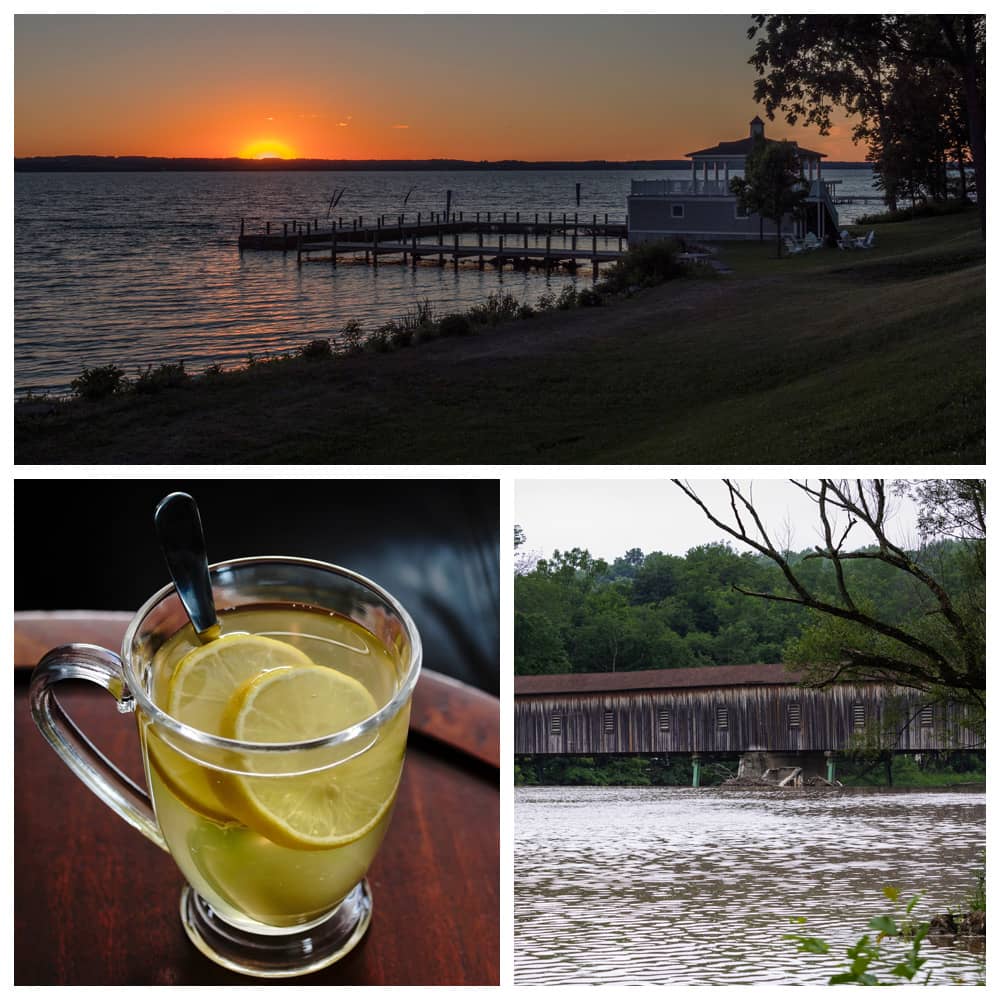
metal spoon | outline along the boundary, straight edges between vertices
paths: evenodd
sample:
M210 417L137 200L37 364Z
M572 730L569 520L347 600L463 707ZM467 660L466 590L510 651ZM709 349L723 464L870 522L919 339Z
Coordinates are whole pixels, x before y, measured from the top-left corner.
M156 508L154 520L159 542L175 587L200 641L204 643L218 637L221 631L215 610L201 519L197 505L190 495L180 492L174 492L165 497Z

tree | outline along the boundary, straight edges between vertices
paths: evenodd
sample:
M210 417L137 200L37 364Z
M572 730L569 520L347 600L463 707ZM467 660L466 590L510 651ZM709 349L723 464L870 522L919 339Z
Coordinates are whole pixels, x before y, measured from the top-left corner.
M782 222L786 215L797 213L808 194L808 189L802 173L797 146L791 142L760 139L756 142L745 163L745 176L730 179L730 190L738 197L741 207L750 214L757 214L774 222L777 228L777 256L782 256Z
M890 102L896 81L915 65L948 70L960 91L975 176L982 232L985 237L986 160L985 139L985 15L930 15L854 14L850 15L755 15L747 36L757 42L750 62L760 75L754 86L754 96L772 120L779 110L791 125L801 119L825 136L831 129L833 108L840 107L853 119L853 140L870 142L875 148L879 166L893 170L898 152L894 141L926 117L938 118L937 92L925 91L915 117L907 124L891 116ZM890 210L895 208L893 187L885 187Z
M519 524L514 525L514 571L516 576L521 576L529 572L534 568L540 557L538 551L524 550L527 540L525 532Z
M802 560L819 560L831 571L830 583L810 582L800 566L772 540L748 488L725 479L729 495L729 519L712 512L690 484L674 479L675 484L699 506L713 524L767 558L780 570L780 585L767 590L752 590L733 584L736 592L767 601L798 605L813 611L815 618L797 647L809 666L809 681L820 686L843 680L887 682L927 692L933 698L950 697L985 710L985 481L945 481L897 484L897 491L915 490L922 503L922 526L933 531L961 532L966 570L947 579L934 567L930 543L912 552L890 537L892 491L883 480L854 481L825 479L814 481L791 481L815 503L823 541ZM894 578L909 585L911 600L899 613L891 614L861 586L855 568L874 564L885 568ZM859 527L871 536L865 545L848 546Z

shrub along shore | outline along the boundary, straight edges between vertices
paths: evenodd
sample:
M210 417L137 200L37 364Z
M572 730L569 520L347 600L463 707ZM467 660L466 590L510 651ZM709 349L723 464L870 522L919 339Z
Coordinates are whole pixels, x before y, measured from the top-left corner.
M115 365L87 368L75 382L73 399L30 398L15 405L15 459L20 463L276 463L821 462L982 462L985 458L985 254L974 211L877 225L874 250L822 250L778 260L772 243L723 244L715 250L732 274L684 265L669 244L638 247L600 282L527 304L500 290L466 313L437 316L426 302L371 332L354 323L304 345L293 357L249 358L240 369L191 375L181 362L148 368L132 378Z

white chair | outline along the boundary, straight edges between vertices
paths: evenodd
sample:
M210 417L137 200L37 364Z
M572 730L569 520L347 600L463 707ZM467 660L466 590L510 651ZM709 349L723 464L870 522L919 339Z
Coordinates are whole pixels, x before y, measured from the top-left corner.
M783 240L786 250L790 254L795 254L802 253L805 248L801 243L791 236L785 236Z
M865 249L869 249L873 247L875 242L875 234L873 230L867 233L865 237L855 239L854 244L856 248Z
M808 232L803 241L803 247L808 250L814 250L822 247L822 243L818 238L814 232Z

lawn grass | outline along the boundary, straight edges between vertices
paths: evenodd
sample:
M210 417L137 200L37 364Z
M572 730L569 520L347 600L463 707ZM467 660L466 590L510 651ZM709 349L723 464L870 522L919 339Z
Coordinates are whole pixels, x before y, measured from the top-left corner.
M985 255L974 212L875 226L876 246L870 251L821 250L777 260L773 243L722 244L718 256L733 269L730 275L679 279L602 307L553 312L451 340L441 340L380 355L291 360L215 377L145 397L15 408L15 458L20 463L567 463L784 463L972 464L985 461Z

